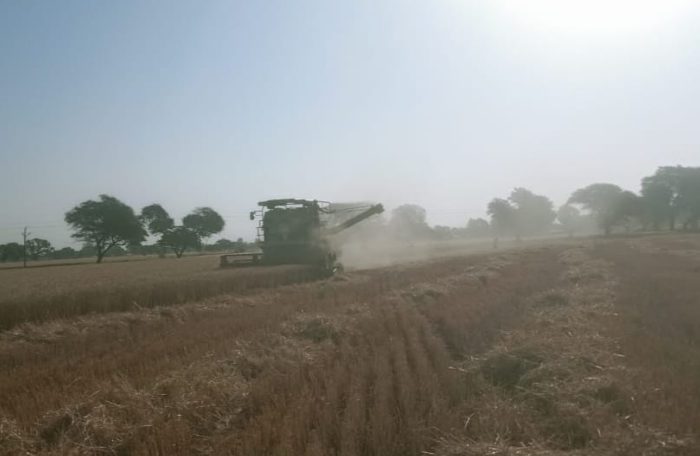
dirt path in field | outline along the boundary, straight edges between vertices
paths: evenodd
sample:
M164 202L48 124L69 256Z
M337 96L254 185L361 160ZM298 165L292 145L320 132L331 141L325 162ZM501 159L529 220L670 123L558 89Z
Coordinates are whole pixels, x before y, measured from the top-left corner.
M672 289L684 289L687 280L672 281L693 264L654 261L653 268L642 260L652 254L619 242L596 246L589 242L575 246L552 246L356 272L329 281L286 286L244 295L226 295L191 304L24 326L0 335L0 454L53 454L410 455L700 455L700 450L687 420L696 419L696 401L688 401L682 416L671 416L681 394L696 393L692 368L682 367L698 352L688 351L658 369L650 368L662 352L694 346L695 326L679 326L679 319L700 323L700 314L690 313L690 297L670 297L673 316L650 344L657 352L648 353L640 334L659 317L658 306L636 308L634 290L651 274ZM666 338L668 329L685 336ZM653 415L658 404L666 414Z

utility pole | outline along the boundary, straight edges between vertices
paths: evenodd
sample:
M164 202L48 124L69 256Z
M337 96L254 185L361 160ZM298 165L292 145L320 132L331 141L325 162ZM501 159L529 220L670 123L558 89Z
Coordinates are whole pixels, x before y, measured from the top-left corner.
M32 234L27 231L27 227L25 226L22 234L23 236L23 267L26 268L27 258L27 238L30 234Z

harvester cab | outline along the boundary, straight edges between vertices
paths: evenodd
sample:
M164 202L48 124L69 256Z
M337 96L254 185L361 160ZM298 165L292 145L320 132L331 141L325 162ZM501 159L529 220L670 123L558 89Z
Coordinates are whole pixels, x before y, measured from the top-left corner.
M259 202L260 209L250 213L251 220L258 220L257 235L260 252L221 255L221 267L260 264L270 265L289 264L305 264L317 266L330 274L343 268L337 260L337 253L332 247L330 241L331 237L375 214L379 214L384 210L381 204L341 209L346 212L350 209L362 211L333 226L328 226L331 217L340 215L329 202L315 200L293 199L277 199Z

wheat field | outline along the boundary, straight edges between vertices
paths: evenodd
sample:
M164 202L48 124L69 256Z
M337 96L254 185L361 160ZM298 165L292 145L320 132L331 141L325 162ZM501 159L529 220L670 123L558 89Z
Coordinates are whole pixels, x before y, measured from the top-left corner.
M700 382L697 375L700 315L695 304L700 243L694 238L642 237L581 241L451 257L357 271L322 280L296 276L294 269L248 271L257 274L279 274L277 281L244 290L228 289L176 303L97 312L19 324L0 333L0 447L2 454L241 455L501 455L698 454L697 430L700 426Z

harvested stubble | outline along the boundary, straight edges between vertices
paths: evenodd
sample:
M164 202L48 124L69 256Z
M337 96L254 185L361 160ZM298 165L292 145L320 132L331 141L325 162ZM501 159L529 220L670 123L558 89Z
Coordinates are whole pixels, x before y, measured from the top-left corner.
M688 455L699 454L697 444L669 419L671 411L652 392L658 378L673 384L664 390L676 401L691 383L690 371L673 362L659 367L673 369L674 377L660 377L654 352L647 358L626 345L639 342L618 321L626 306L615 308L615 266L595 258L587 249L547 248L522 252L461 258L349 274L337 280L291 285L241 296L227 295L175 307L87 317L37 326L27 325L0 336L0 448L10 454L21 452L50 454L415 455ZM668 310L677 314L662 326L677 331L677 316L698 321L689 304L668 303ZM642 306L636 324L658 316L658 311ZM676 334L667 340L678 350L683 339ZM660 403L665 415L653 417L651 407ZM647 267L642 261L632 275L638 278ZM607 250L613 256L627 257L631 252ZM692 419L691 406L680 409L686 419ZM618 294L627 289L623 279ZM653 376L637 375L647 369Z
M550 286L558 274L553 252L546 251L493 259L478 257L352 274L347 280L290 286L260 293L245 300L224 297L212 299L208 309L189 305L176 308L181 313L176 324L168 317L138 320L135 325L102 327L86 325L74 336L68 335L47 346L21 339L4 343L0 376L0 411L13 422L26 449L61 453L82 448L131 454L329 454L409 454L431 446L435 428L459 423L458 407L466 392L458 370L451 369L451 357L444 340L467 351L475 340L493 338L499 327L518 315L512 304L519 297ZM487 274L502 286L486 286L476 275ZM470 336L456 337L458 327ZM427 312L435 305L444 312Z
M638 411L649 423L667 427L680 434L697 432L700 427L700 307L697 302L700 295L700 236L683 235L677 242L681 250L668 249L669 245L676 245L672 239L660 238L658 245L652 243L652 248L639 248L639 243L606 243L597 245L597 254L612 262L616 274L620 277L618 309L622 317L609 321L611 330L621 334L621 348L628 362L641 366L634 385L642 392L637 399Z
M560 261L567 266L563 271L563 286L535 296L530 300L521 325L502 334L491 349L476 359L465 360L461 367L472 379L473 390L478 391L466 404L468 415L463 430L444 436L433 453L437 455L633 455L700 455L700 445L695 434L688 429L676 427L673 422L649 415L650 406L658 407L659 401L646 396L653 384L645 373L651 369L647 364L630 363L621 353L620 339L627 336L615 324L620 320L616 303L617 293L625 289L617 281L612 264L594 257L591 249L573 249L564 251ZM676 417L693 418L681 408ZM681 371L673 374L682 378Z

